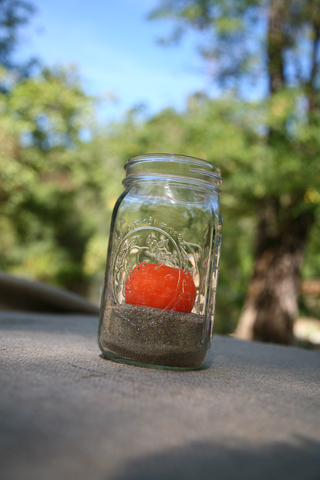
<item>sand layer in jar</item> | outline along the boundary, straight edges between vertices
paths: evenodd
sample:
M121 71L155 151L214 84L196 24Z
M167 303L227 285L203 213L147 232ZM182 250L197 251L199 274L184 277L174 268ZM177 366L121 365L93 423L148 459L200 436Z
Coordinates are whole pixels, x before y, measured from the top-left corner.
M189 368L199 368L204 362L208 348L208 342L202 343L202 338L204 323L204 317L196 314L165 311L143 306L124 305L106 307L100 338L101 345L106 355L110 352L136 362L172 367Z

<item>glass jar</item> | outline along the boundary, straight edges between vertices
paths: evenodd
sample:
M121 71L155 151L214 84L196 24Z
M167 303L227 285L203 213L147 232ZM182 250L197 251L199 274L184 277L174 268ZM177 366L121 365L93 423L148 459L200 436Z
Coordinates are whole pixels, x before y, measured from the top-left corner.
M199 369L204 363L211 345L215 310L215 302L218 277L222 223L219 202L221 175L219 167L206 161L193 157L169 154L146 154L133 157L125 164L126 176L123 182L125 189L115 205L112 218L104 286L102 294L98 335L99 346L105 358L124 363L155 368L184 369Z

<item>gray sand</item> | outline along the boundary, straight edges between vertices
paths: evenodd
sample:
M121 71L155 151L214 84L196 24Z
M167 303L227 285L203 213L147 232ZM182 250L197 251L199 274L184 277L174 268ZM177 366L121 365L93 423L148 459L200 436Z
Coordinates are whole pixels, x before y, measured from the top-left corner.
M106 308L100 338L101 346L106 357L109 352L136 362L179 368L199 368L204 362L208 347L208 341L204 344L201 342L204 324L204 317L196 314L164 311L148 307L128 305L112 306Z

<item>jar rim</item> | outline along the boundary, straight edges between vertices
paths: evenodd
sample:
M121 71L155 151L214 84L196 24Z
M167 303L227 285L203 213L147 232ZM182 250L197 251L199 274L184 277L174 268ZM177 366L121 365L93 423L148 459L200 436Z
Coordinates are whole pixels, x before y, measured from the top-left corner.
M124 167L126 174L125 184L129 180L133 180L138 177L145 177L158 179L174 177L179 177L184 178L209 185L218 187L222 184L221 170L218 165L196 157L184 155L168 153L148 153L133 156L128 160Z

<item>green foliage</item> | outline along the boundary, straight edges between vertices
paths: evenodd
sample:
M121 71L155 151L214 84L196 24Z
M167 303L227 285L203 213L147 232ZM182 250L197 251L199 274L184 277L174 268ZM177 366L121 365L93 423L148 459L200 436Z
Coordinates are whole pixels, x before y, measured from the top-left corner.
M85 162L78 162L77 152L81 145L80 136L82 127L90 122L90 99L82 92L74 72L50 71L46 70L39 77L22 80L5 93L0 94L0 224L4 233L1 237L0 268L15 273L23 274L41 280L55 283L79 291L85 291L87 281L82 263L88 241L96 228L87 209L82 210L81 189L88 189L88 180L80 182L87 174L86 169L89 165Z

